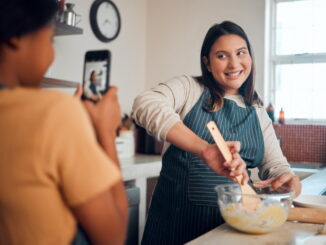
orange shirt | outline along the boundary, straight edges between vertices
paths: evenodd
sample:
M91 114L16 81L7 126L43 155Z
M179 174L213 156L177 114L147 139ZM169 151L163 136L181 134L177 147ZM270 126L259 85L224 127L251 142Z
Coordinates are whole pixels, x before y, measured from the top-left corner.
M98 144L89 119L80 102L72 97L53 91L44 91L37 89L18 88L0 90L0 240L0 244L43 244L70 244L76 232L76 221L69 208L82 203L107 189L121 179L121 175L118 169L107 157Z

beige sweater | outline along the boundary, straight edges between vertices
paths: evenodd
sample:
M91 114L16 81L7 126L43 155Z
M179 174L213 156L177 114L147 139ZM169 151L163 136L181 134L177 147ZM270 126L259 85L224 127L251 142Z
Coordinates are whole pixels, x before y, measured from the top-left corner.
M135 99L132 112L132 116L139 125L146 128L147 132L157 138L158 140L165 141L167 134L171 127L184 119L187 114L197 102L203 91L204 87L193 79L191 76L184 75L179 77L176 77L149 90L142 93ZM278 176L286 172L291 172L290 167L285 157L284 157L277 139L275 133L272 123L263 107L255 106L263 135L265 148L263 161L259 167L259 178L264 179ZM226 94L225 98L230 99L236 102L239 107L246 107L241 95L234 95ZM165 142L163 153L169 147L169 143Z

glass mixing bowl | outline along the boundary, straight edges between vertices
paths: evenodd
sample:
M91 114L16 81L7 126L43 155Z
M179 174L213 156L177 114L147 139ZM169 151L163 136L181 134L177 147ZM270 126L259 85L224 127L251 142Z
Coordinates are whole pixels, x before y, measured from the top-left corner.
M217 191L218 203L221 214L227 224L240 231L248 233L261 234L272 231L279 227L287 220L289 209L291 206L294 193L285 188L280 189L272 192L269 187L261 189L254 188L258 195L242 194L239 184L235 183L231 183L218 185L214 189ZM258 206L249 208L242 205L242 198L245 196L250 199L258 199Z

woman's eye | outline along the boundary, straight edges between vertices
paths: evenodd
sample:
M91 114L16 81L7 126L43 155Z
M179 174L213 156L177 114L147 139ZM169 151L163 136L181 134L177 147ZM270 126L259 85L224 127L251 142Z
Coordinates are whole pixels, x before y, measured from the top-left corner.
M236 53L238 54L236 55L240 56L246 54L246 52L244 51L240 51Z
M222 59L226 58L226 55L224 54L218 54L217 57L218 59Z

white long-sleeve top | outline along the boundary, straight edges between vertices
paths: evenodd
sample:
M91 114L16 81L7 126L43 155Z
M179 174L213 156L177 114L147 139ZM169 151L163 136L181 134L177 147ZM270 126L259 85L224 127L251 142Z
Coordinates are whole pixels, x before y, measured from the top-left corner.
M135 100L133 105L132 116L137 124L145 128L149 134L157 138L158 140L165 141L163 152L164 153L171 143L165 142L167 134L173 125L183 120L197 102L204 90L204 86L200 84L192 77L187 75L183 75L172 79L138 95ZM258 166L259 170L259 178L266 179L276 177L286 172L291 172L290 167L282 152L271 121L263 107L259 106L255 106L257 115L259 120L263 136L265 149L262 163ZM226 94L225 98L235 101L238 106L245 108L245 104L242 97L243 96Z

